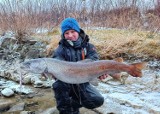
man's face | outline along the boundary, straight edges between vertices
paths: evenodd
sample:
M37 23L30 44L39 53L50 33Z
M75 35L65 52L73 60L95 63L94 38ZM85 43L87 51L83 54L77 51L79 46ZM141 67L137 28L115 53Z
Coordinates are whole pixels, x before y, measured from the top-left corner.
M76 41L78 39L79 35L79 33L77 31L73 30L67 30L64 34L65 39L73 41Z

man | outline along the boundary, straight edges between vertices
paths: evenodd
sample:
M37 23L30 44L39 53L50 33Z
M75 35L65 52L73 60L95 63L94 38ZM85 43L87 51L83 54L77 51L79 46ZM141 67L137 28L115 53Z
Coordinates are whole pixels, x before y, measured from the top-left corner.
M58 48L56 49L53 57L61 60L68 61L76 62L81 60L86 59L98 60L99 58L95 48L90 42L89 44L89 37L85 33L80 27L76 19L72 18L67 18L62 21L61 26L61 31L62 33ZM84 107L90 109L92 109L100 106L103 104L104 100L103 96L92 86L89 82L80 84L71 84L65 83L59 80L57 80L53 85L53 89L55 93L55 97L57 104L57 110L58 108L60 114L79 114L79 109L80 107ZM100 76L100 79L103 79L107 77L107 75L102 75L104 76Z

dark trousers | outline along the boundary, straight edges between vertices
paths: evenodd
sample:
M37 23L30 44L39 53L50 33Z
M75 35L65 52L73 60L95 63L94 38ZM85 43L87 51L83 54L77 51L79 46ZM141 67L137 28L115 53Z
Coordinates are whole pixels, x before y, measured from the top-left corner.
M79 108L81 107L86 107L84 108L92 109L101 106L103 104L104 100L103 96L91 85L87 82L88 83L78 84L71 84L65 83L59 80L57 80L53 85L53 89L55 94L55 98L57 103L57 109L59 110L60 114L79 114Z

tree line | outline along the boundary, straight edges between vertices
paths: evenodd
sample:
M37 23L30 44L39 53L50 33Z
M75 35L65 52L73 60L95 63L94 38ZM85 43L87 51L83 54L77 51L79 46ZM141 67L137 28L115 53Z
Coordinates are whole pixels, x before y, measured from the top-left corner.
M115 28L138 29L145 29L155 31L159 31L160 27L160 0L150 0L151 3L145 4L144 0L72 0L74 1L68 0L3 0L0 4L0 28L2 32L9 30L16 32L32 32L36 28L46 28L50 30L54 27L59 25L62 20L67 17L73 17L77 19L83 27L98 27Z

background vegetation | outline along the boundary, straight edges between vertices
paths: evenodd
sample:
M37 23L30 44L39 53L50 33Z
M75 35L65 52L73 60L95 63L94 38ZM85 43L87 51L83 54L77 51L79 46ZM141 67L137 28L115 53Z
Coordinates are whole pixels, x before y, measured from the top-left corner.
M145 4L145 0L72 0L74 1L66 0L3 0L0 4L0 26L2 31L10 30L15 31L25 31L29 32L34 31L30 28L35 28L33 29L40 27L44 27L50 29L53 27L58 26L59 24L64 18L69 17L75 17L82 24L80 25L87 27L96 26L111 28L137 28L148 29L154 31L158 31L160 27L160 1L158 0L150 0L149 4Z

